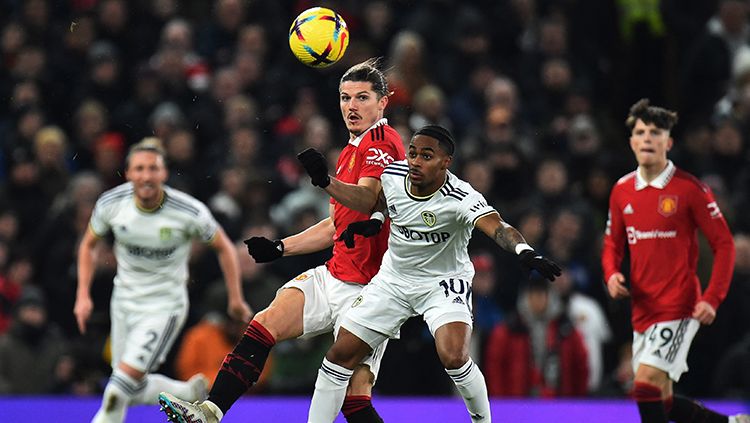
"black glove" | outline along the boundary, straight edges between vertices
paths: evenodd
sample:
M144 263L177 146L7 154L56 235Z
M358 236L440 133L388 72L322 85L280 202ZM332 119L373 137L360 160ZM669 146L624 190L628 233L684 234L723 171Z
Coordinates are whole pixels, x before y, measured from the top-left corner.
M348 225L346 229L340 235L339 239L344 240L345 245L349 248L353 248L355 244L354 239L354 235L357 234L367 237L371 237L380 232L383 222L378 219L370 219L370 220L354 222Z
M550 281L554 281L556 276L561 276L561 268L554 262L542 256L533 250L523 250L518 256L520 262L522 266L527 273L533 270L535 270L544 277Z
M243 241L247 246L248 252L254 259L258 263L267 263L282 257L284 249L284 243L280 240L270 240L264 237L252 237Z
M326 158L319 152L313 148L308 148L296 156L312 179L312 184L321 188L327 187L330 183L330 178L328 174L328 167Z

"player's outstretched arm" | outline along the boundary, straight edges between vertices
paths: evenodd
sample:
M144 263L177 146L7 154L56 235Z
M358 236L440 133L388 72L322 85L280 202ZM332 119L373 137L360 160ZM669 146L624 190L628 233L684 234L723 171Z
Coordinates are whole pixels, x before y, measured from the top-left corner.
M86 323L90 316L93 309L93 302L90 295L90 290L94 273L95 253L94 248L99 238L89 226L85 232L79 246L77 262L77 288L76 299L73 312L74 312L79 330L84 335L86 331Z
M331 217L328 217L300 233L278 240L271 240L264 237L252 237L243 241L247 246L249 254L259 263L265 263L275 260L283 256L300 255L316 252L330 247L333 243L333 238L335 234L335 228ZM333 216L333 206L329 206L329 211Z
M503 221L497 213L491 213L478 219L475 226L496 242L501 247L507 251L516 253L523 268L528 271L535 270L548 279L552 281L557 277L561 275L561 268L554 262L542 256L534 251L532 247L528 245L520 232L512 226Z
M346 207L366 214L371 212L376 202L381 186L380 182L377 178L369 177L364 177L359 179L357 184L346 183L338 180L334 177L329 176L327 161L323 154L312 148L309 148L298 154L298 159L310 176L313 185L318 186L324 189L337 201Z
M216 250L222 272L225 280L225 284L227 289L228 303L227 311L230 317L238 321L249 322L252 317L253 313L246 301L244 299L241 287L241 282L238 257L231 241L222 228L218 228L216 234L211 242L211 246Z

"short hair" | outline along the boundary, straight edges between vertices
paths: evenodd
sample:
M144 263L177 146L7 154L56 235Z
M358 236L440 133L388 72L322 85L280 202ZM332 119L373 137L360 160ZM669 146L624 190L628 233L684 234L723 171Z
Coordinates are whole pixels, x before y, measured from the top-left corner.
M629 114L625 122L628 129L632 131L638 119L642 120L645 124L654 124L656 127L670 131L678 121L678 116L677 112L660 107L650 105L650 99L644 98L635 103L630 109Z
M390 95L387 80L384 73L379 68L380 58L370 58L364 62L354 65L347 70L341 78L340 85L345 81L362 82L370 82L374 91L378 94L378 98Z
M415 132L412 139L418 135L423 135L428 136L437 140L440 146L448 155L453 156L455 149L455 142L450 132L442 126L436 125L426 125Z
M129 166L130 159L134 153L145 151L154 153L162 157L163 161L167 162L166 161L166 153L162 142L160 138L154 137L147 137L132 146L131 146L126 157L125 164L126 170Z

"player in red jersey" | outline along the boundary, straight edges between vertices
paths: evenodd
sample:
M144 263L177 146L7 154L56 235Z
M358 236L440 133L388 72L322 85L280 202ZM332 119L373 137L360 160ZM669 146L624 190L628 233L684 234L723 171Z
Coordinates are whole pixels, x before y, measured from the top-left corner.
M370 210L375 206L381 186L380 175L389 163L406 158L400 135L382 118L390 96L385 76L377 67L377 60L371 59L347 70L341 79L339 89L341 113L350 135L348 143L339 157L335 177L329 177L325 157L311 148L297 155L311 177L313 184L325 189L332 197L330 206L331 216L300 233L280 240L253 237L245 241L250 255L259 263L272 261L285 256L313 253L333 246L333 257L325 264L303 273L284 285L269 306L254 317L236 347L225 359L206 401L191 404L168 393L160 393L160 402L170 421L182 423L189 421L218 422L239 397L258 380L270 350L276 342L298 337L309 337L337 330L344 310L348 309L363 287L377 272L387 246L388 230L359 244L353 249L345 248L339 236L351 222L368 219ZM348 422L383 422L369 400L385 345L364 359L351 380L342 409Z
M726 295L733 270L735 253L732 235L710 189L695 177L677 168L666 156L674 143L669 133L678 120L675 112L651 105L646 98L632 106L625 125L631 130L630 144L638 164L638 169L621 178L612 189L602 259L602 265L609 295L615 299L632 297L633 365L635 375L634 396L637 402L642 422L743 422L747 415L727 417L707 409L693 400L673 394L672 386L688 368L686 359L692 340L701 324L707 325L713 322L718 307ZM703 293L697 276L698 242L696 229L700 229L709 241L714 255L712 275L707 289ZM626 287L624 275L619 271L627 242L630 255L630 289Z

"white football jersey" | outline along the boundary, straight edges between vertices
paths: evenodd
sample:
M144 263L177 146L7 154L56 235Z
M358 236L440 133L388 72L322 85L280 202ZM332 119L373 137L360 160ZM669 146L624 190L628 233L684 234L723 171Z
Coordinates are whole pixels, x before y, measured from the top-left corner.
M117 260L117 274L114 281L117 298L125 300L176 300L185 298L189 255L193 238L209 243L217 233L218 225L206 206L192 196L164 185L165 196L161 207L152 212L145 211L136 206L132 183L125 183L102 194L97 201L89 225L96 235L103 237L111 232L114 237L114 250Z
M414 196L409 191L410 186L407 160L390 163L381 176L382 185L387 204L391 230L387 251L383 259L381 268L394 274L401 275L410 279L428 279L441 278L459 275L470 278L474 276L474 269L469 257L467 248L476 221L483 216L497 212L492 206L488 205L483 195L475 190L466 182L461 180L448 170L444 185L432 195L425 197Z

